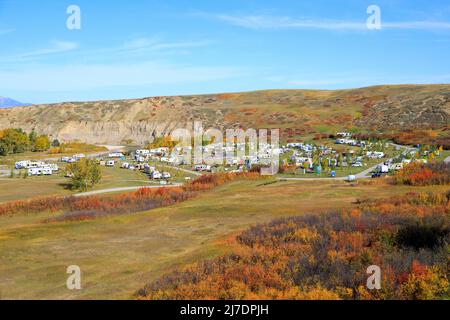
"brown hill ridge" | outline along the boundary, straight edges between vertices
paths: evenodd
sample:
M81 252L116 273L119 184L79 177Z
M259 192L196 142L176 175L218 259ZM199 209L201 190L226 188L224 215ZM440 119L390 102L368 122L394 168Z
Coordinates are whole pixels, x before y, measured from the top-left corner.
M276 90L239 93L165 97L157 97L129 100L63 103L14 108L0 111L0 128L15 127L22 128L27 131L34 129L39 132L64 141L77 140L97 144L119 144L126 140L131 140L136 143L151 141L153 136L167 134L174 128L185 127L187 122L202 121L205 128L212 127L221 128L281 128L283 139L291 139L321 133L328 133L349 128L357 128L365 132L399 132L410 129L446 128L450 123L450 85L402 85L400 86L381 86L348 90L325 91L303 90Z

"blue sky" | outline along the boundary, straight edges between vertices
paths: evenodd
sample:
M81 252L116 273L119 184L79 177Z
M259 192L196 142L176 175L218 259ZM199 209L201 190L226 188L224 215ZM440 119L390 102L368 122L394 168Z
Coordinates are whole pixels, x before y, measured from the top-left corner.
M450 83L450 2L405 0L373 1L355 0L332 1L280 0L276 1L256 0L208 0L198 1L166 0L154 1L58 0L0 0L0 96L7 96L24 102L39 103L107 99L136 98L149 96L229 92L278 88L299 88L322 89L350 88L381 84L418 83ZM382 30L369 30L366 26L368 5L378 5L381 10ZM66 26L68 5L77 5L81 11L81 30L69 30Z

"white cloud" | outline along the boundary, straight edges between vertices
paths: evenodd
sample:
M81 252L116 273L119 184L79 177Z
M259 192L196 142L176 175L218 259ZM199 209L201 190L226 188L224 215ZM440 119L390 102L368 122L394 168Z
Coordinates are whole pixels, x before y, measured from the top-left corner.
M233 25L253 29L266 29L289 28L329 29L334 30L343 29L347 30L351 29L356 30L366 29L366 23L355 22L316 20L299 20L288 17L255 16L242 16L218 15L217 18Z
M213 16L217 19L236 26L253 29L285 29L289 28L308 29L339 30L367 30L366 20L357 21L306 19L297 19L290 17L255 15L246 15L240 16L221 14ZM414 21L392 22L382 22L382 29L400 29L433 30L450 30L450 22L442 21Z
M78 44L74 42L64 41L57 41L55 40L50 42L50 46L46 48L40 49L37 50L24 53L18 55L19 57L26 58L46 55L51 54L66 52L74 50L78 48Z
M144 37L131 40L124 43L122 48L117 49L111 49L111 51L139 52L156 51L164 50L169 49L182 49L198 47L207 46L213 42L207 40L193 41L167 42L162 41L159 39L154 37L150 38Z
M78 48L80 46L74 42L54 40L50 42L48 47L26 52L18 53L13 55L7 56L0 56L0 63L7 63L22 62L34 60L38 58L44 58L52 54L63 53L67 52L72 51Z
M399 29L408 29L431 30L450 30L450 22L428 21L410 21L408 22L390 22L382 23L382 27L384 28Z

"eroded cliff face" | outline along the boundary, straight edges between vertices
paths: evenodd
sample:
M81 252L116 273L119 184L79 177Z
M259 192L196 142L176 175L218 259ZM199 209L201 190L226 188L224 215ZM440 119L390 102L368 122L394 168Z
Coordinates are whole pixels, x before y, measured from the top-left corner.
M61 141L69 141L78 140L93 144L118 144L128 140L140 144L150 141L156 136L167 135L173 130L180 127L184 128L192 118L182 101L176 98L168 98L170 102L163 98L150 98L149 99L122 101L110 101L79 103L67 103L18 108L0 112L0 128L16 127L21 128L28 132L34 129L38 133L48 135Z
M153 137L170 134L175 128L187 128L195 121L202 121L204 129L212 127L222 130L232 128L280 128L284 138L292 138L322 132L324 128L330 128L330 134L337 127L343 128L356 127L367 130L379 130L400 131L408 129L444 128L450 125L450 85L432 85L430 86L382 86L350 90L326 91L298 90L278 90L228 94L170 97L158 97L129 100L65 103L27 107L18 107L0 111L0 129L12 127L21 128L28 132L32 130L63 141L77 140L93 144L122 144L126 141L141 144L152 141Z

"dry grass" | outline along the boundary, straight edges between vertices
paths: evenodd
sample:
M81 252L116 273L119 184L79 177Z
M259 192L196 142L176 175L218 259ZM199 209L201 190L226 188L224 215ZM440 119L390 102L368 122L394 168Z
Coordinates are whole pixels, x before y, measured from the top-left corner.
M234 182L205 193L196 198L173 206L136 214L117 216L82 222L62 222L50 224L42 223L50 217L46 213L30 216L0 217L0 289L2 298L75 299L113 298L128 299L143 285L175 267L218 256L228 251L232 245L232 235L252 225L269 221L275 218L297 215L308 212L320 212L339 207L350 207L357 199L378 198L414 191L428 191L429 187L388 186L381 183L354 186L338 182L280 182L264 185L259 181ZM74 292L65 289L66 267L73 264L79 265L83 271L82 290ZM431 188L437 191L446 188Z

